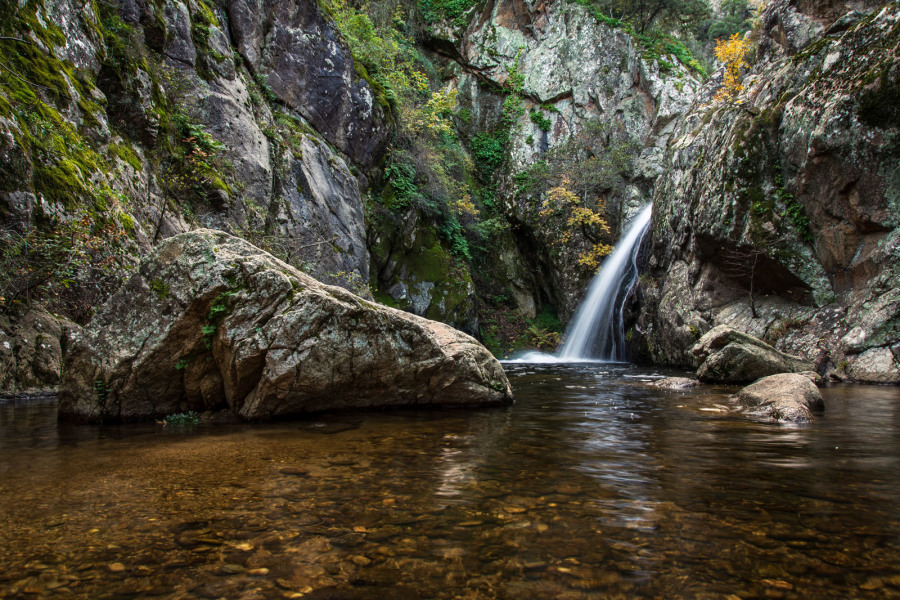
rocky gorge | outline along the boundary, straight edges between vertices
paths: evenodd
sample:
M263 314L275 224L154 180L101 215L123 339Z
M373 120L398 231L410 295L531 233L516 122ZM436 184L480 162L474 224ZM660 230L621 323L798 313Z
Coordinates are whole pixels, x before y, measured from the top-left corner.
M500 356L517 347L554 345L608 246L641 206L653 202L653 223L640 258L640 279L629 304L629 344L635 361L695 369L703 362L691 349L706 333L724 326L763 339L778 353L828 363L842 380L900 384L897 149L898 3L773 1L760 8L748 39L754 47L739 96L717 101L721 70L708 73L675 38L649 38L586 3L488 0L455 12L401 1L370 17L348 4L290 0L124 0L113 3L36 0L0 8L0 217L3 227L0 336L0 386L8 392L54 389L66 379L60 410L79 418L128 418L226 406L249 420L315 410L381 385L396 392L395 403L418 403L422 393L452 404L465 389L476 403L504 402L510 395L498 366L456 329L473 335ZM266 349L301 344L228 320L252 310L300 328L289 281L362 312L345 315L349 331L366 324L374 354L333 381L335 356L313 355L329 382L298 405L283 404L282 382L298 378L297 364L267 364ZM233 314L222 315L222 325L205 322L219 295L244 286L244 280L194 288L195 279L150 275L152 263L186 235L201 239L241 256L275 255L270 283ZM387 22L413 43L419 84L409 101L401 84L372 55L390 46L367 29ZM120 337L100 359L101 335L126 322L156 330L180 313L153 313L174 300L192 320L159 347ZM147 388L152 379L160 404L122 412L116 399ZM416 392L379 348L383 338L410 356L404 377L427 382ZM166 377L132 369L165 356ZM379 384L356 378L369 370ZM450 373L464 363L470 374Z

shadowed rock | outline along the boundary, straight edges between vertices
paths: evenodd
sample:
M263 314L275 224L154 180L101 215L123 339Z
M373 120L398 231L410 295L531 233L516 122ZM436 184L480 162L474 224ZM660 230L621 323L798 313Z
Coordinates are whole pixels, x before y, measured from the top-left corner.
M701 381L719 383L744 383L751 382L763 377L780 373L796 373L815 370L812 362L779 351L757 338L723 325L714 328L705 334L691 350L701 364L696 374Z
M512 394L506 376L493 356L476 340L448 326L366 301L343 289L324 285L245 241L219 231L199 230L165 240L142 262L139 272L100 309L66 358L66 371L60 395L59 418L94 421L150 419L181 411L227 408L244 419L261 420L340 408L404 405L493 405L511 402Z
M806 375L785 373L763 378L732 396L733 399L747 409L752 415L780 422L806 422L812 419L812 410L824 410L824 402L818 389Z

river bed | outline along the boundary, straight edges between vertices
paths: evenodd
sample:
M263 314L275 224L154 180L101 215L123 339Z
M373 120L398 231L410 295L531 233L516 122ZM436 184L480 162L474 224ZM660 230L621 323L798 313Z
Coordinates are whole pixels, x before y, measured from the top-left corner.
M682 392L659 391L647 385L663 372L621 365L543 365L507 364L517 403L510 408L483 410L414 410L321 416L309 421L261 425L195 426L130 425L113 427L57 425L53 400L0 404L0 598L85 598L574 599L900 598L900 388L844 385L823 389L827 412L805 427L753 422L730 409L727 388L708 387Z

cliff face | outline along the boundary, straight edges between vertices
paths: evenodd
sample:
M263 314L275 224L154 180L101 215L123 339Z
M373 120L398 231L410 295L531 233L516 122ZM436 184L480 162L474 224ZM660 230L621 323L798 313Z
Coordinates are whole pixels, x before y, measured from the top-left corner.
M635 331L648 358L656 363L691 365L690 347L698 336L715 325L728 324L775 343L785 351L811 356L827 351L836 365L856 380L900 383L900 319L900 188L898 88L900 73L900 4L893 2L865 12L851 12L834 21L834 10L807 14L786 1L771 5L763 15L756 64L744 78L745 90L731 104L703 99L678 124L654 198L653 243L650 271L640 284L644 309Z
M632 339L647 360L688 366L692 342L713 325L726 323L777 343L782 350L810 355L819 344L852 377L872 381L897 381L897 266L897 3L780 1L768 6L751 38L756 53L741 96L731 103L712 101L718 78L704 85L702 70L675 40L637 35L582 3L485 0L456 15L433 18L416 35L417 69L427 72L431 87L458 92L451 136L434 144L454 144L456 166L443 171L449 182L406 170L425 160L398 146L404 116L392 91L373 78L341 32L347 24L312 0L123 0L113 1L34 0L0 5L0 245L5 273L0 273L0 306L23 314L36 288L49 308L84 323L140 259L164 238L201 226L237 234L321 280L486 337L505 326L548 311L568 319L596 269L590 253L615 241L622 226L644 203L655 202L651 255L635 305L641 312ZM0 320L3 362L31 374L33 361L14 318ZM413 39L409 22L424 18L419 3L392 4L394 33ZM464 189L475 210L449 219L448 203L428 189ZM408 208L397 202L398 172L420 199ZM573 200L568 212L552 202L553 186L567 186ZM571 206L592 207L596 214L573 222Z
M5 6L4 33L19 40L3 40L4 69L2 92L0 209L8 226L24 229L34 221L36 212L63 222L87 211L92 221L109 219L128 230L127 255L143 254L156 240L188 229L190 221L236 232L311 266L312 273L323 280L346 284L352 276L367 282L369 262L359 184L351 169L366 172L379 162L390 130L384 112L366 83L354 73L353 58L315 2L225 2L215 5L202 2L127 0L117 4L61 1Z
M613 243L622 225L652 199L655 180L661 172L666 146L678 116L689 107L700 84L699 76L664 50L641 48L631 35L602 22L582 5L565 2L546 3L529 0L492 0L477 8L465 32L440 31L430 43L456 62L454 81L470 120L462 127L469 139L477 138L481 132L498 130L508 123L507 157L497 176L503 215L513 224L511 233L527 274L513 279L520 307L527 313L530 306L549 300L565 318L573 312L595 270L578 265L578 260L598 238L576 230L566 245L559 242L564 233L539 210L546 191L533 185L533 168L542 166L554 152L569 152L568 144L591 131L592 139L582 141L581 147L590 146L590 156L612 163L610 181L596 183L583 200L587 203L600 199L612 229L603 240ZM522 101L517 111L510 109L510 98ZM565 174L575 177L577 168ZM613 150L627 157L613 156Z

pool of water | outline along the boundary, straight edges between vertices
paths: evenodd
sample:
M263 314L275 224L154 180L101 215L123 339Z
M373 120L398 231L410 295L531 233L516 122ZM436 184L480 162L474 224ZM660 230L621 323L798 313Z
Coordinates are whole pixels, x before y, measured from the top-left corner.
M311 421L258 425L164 427L156 424L109 427L57 425L53 400L0 404L0 598L402 598L599 599L900 598L900 388L844 385L823 390L828 410L812 423L801 427L756 423L731 410L724 387L667 393L647 385L662 373L623 365L506 365L518 402L510 408L472 411L429 410L321 416Z

